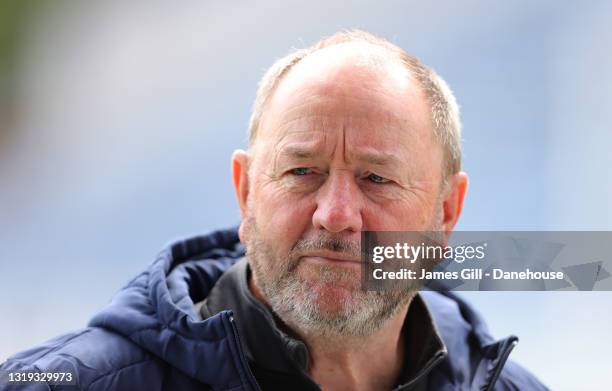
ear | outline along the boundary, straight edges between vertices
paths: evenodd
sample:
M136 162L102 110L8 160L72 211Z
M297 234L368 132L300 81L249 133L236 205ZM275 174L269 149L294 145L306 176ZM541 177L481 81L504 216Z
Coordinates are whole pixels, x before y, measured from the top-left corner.
M249 162L249 157L246 151L242 150L235 150L232 155L232 175L234 188L239 206L242 219L246 217L247 200L249 192L248 166Z
M460 172L448 177L446 193L443 202L443 211L442 230L446 232L451 232L459 219L463 206L464 199L468 185L468 175L464 172Z

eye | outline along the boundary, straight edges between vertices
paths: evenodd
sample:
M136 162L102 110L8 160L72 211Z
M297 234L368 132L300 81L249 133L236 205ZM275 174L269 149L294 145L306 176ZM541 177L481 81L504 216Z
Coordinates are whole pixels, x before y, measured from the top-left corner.
M384 184L390 182L390 180L375 174L369 174L367 177L367 179L375 183L380 184Z
M307 175L312 173L312 169L304 167L299 167L290 170L290 173L297 176L302 176Z

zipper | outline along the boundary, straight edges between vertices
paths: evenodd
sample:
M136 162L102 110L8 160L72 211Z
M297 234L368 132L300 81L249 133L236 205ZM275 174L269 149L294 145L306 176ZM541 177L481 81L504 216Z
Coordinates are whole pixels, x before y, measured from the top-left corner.
M258 391L262 391L254 376L248 363L244 355L241 344L240 339L233 315L232 311L228 311L227 317L232 327L233 333L235 338L234 339L237 345L238 353L241 362L246 371L246 375L254 390Z
M447 356L447 351L445 349L436 353L436 355L432 358L430 360L427 364L414 379L407 383L394 389L393 391L399 391L406 390L413 386L423 379L435 366Z
M518 337L510 337L509 346L505 349L500 358L498 363L495 368L492 376L486 391L492 391L494 386L497 381L506 362L510 354L518 342Z

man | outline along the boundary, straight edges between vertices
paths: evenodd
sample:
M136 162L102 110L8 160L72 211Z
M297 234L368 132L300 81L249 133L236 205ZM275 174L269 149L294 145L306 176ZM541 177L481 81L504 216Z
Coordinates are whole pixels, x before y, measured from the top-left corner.
M365 231L452 231L460 215L468 179L460 169L460 126L457 106L450 90L439 76L398 47L362 31L340 32L306 49L291 54L275 63L261 81L251 119L249 151L236 151L232 158L233 180L242 217L240 229L222 231L176 243L163 252L155 262L116 296L110 305L93 318L87 329L54 339L40 347L13 356L1 368L8 371L40 370L73 373L81 389L216 390L537 390L546 388L519 366L506 360L517 338L494 341L477 314L456 296L432 292L394 291L383 292L363 291L360 284L360 232Z

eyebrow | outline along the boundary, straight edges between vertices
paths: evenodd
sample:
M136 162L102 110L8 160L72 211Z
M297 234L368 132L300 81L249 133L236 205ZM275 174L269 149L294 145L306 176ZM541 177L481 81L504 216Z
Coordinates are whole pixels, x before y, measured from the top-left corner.
M357 152L352 154L357 161L368 163L373 165L382 166L395 164L400 165L400 161L395 154L371 149L373 150ZM280 155L291 158L302 159L307 159L314 158L320 155L320 151L314 148L299 146L293 145L295 146L288 146L281 151Z
M292 145L294 146L288 146L285 148L283 148L280 154L292 158L306 159L315 157L320 154L316 149L307 147Z
M399 160L394 154L381 151L373 150L371 151L358 152L354 154L356 159L356 160L368 163L370 164L382 166L392 164L399 164Z

